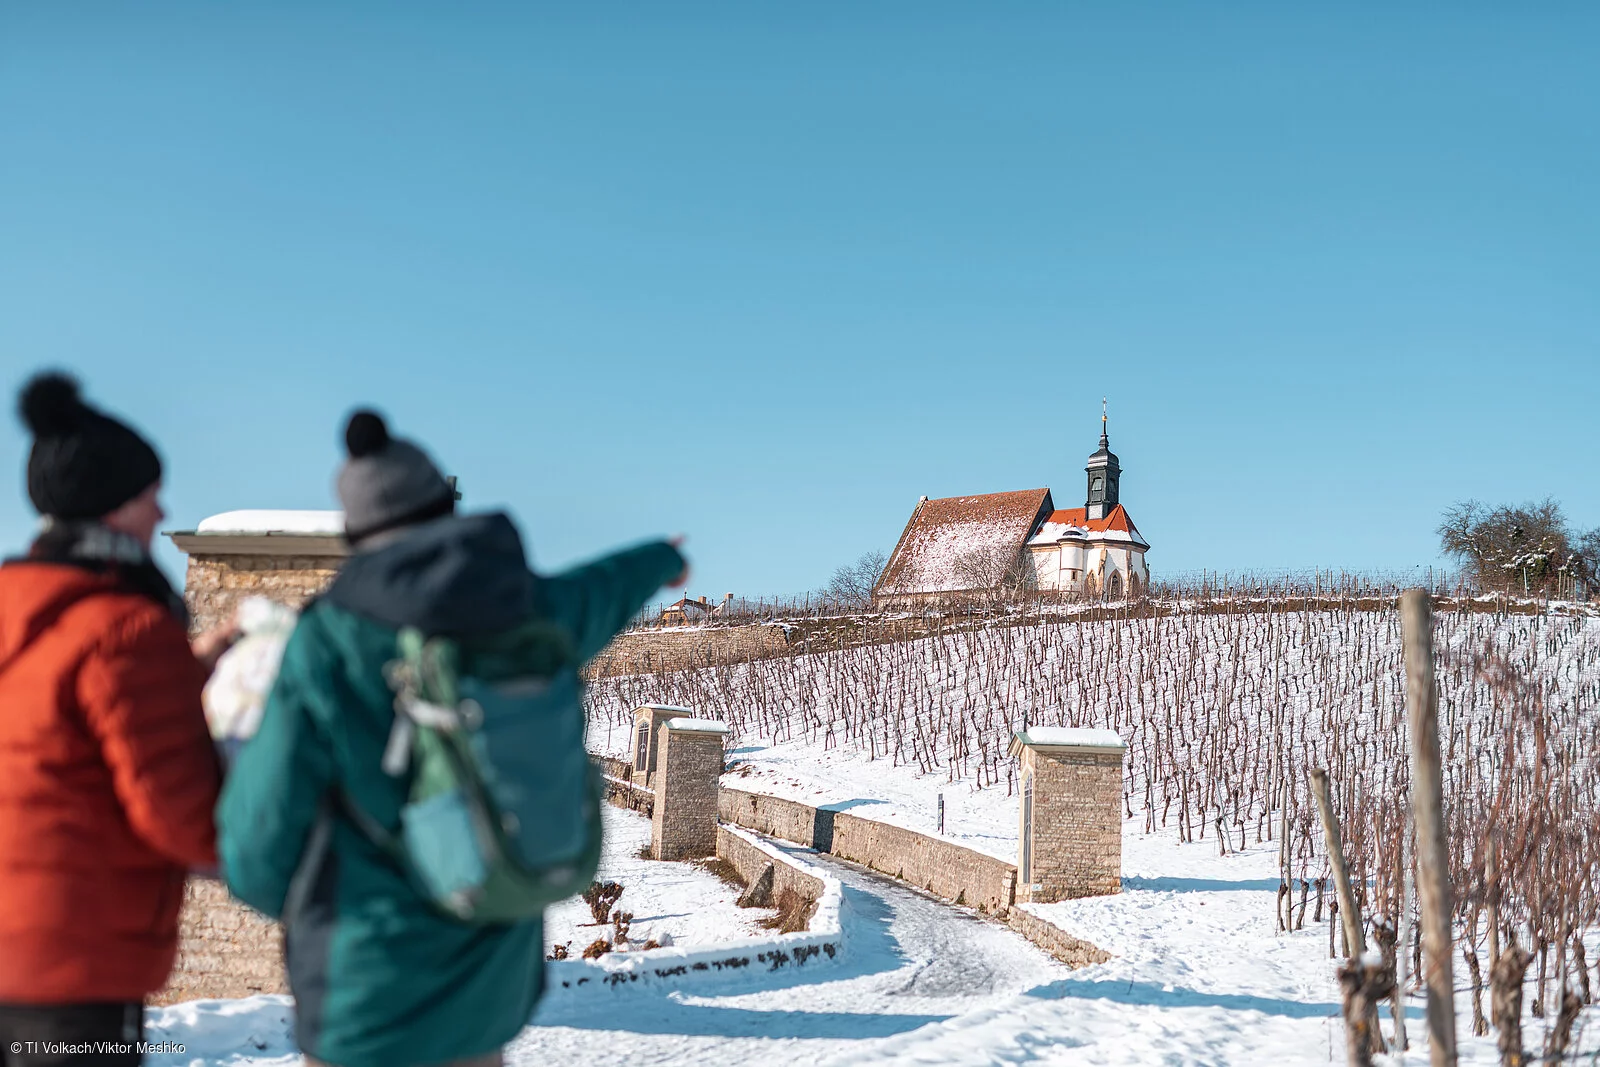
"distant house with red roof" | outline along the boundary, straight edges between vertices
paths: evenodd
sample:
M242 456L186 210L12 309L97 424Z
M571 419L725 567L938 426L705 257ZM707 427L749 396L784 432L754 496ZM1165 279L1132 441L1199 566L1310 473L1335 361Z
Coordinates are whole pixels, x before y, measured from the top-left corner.
M888 605L1026 587L1042 591L1103 596L1114 599L1139 595L1150 583L1145 556L1149 546L1120 502L1120 462L1110 450L1104 412L1098 450L1088 458L1085 506L1057 510L1049 488L937 499L920 499L874 589L874 599Z

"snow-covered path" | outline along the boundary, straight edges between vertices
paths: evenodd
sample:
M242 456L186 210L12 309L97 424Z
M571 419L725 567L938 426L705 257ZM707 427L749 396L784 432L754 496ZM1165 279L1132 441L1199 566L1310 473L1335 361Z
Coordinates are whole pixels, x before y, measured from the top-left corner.
M796 849L809 862L826 866L845 886L846 957L828 969L760 977L744 974L709 980L676 993L618 990L603 996L554 994L541 1005L530 1026L509 1049L508 1063L531 1066L558 1062L657 1064L742 1064L777 1055L786 1065L856 1060L897 1039L967 1013L1001 1005L1023 991L1064 977L1070 971L1004 927L930 898L850 863Z

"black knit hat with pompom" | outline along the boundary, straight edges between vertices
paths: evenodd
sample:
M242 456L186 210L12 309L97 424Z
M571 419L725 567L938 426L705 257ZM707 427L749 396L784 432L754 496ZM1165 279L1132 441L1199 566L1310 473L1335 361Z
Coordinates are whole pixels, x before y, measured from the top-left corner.
M98 519L116 510L161 480L162 462L153 447L131 427L83 403L77 381L62 372L47 372L36 375L20 392L18 413L34 437L27 468L28 495L40 514L62 520Z
M345 514L345 539L354 545L374 535L439 518L454 511L455 492L424 450L407 440L391 437L382 416L364 409L351 416L345 428L345 444L349 458L337 476L337 489Z

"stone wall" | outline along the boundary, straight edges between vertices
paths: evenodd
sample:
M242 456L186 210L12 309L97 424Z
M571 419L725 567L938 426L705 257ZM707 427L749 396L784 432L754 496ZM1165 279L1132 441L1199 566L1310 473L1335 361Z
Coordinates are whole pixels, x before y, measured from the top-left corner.
M723 786L719 794L719 815L723 821L747 828L759 833L823 851L831 850L817 843L825 836L818 832L818 809L799 802Z
M623 782L628 782L632 774L632 764L627 761L605 756L596 755L591 753L590 759L605 777L619 780Z
M911 883L943 899L993 914L1007 909L1015 899L1016 869L1013 864L953 843L885 823L725 786L719 793L719 813L725 821L844 858Z
M1119 749L1103 753L1029 751L1033 778L1033 840L1030 881L1022 886L1019 899L1040 902L1117 893L1120 889L1122 830L1123 751Z
M740 626L630 631L620 635L597 656L588 669L592 677L642 673L740 662L781 654L790 647L786 632L781 626L753 624Z
M185 588L185 599L192 617L192 631L199 634L230 618L240 600L253 595L263 596L297 608L332 582L342 561L339 557L297 557L258 555L217 554L213 555L192 555L189 560Z
M727 862L747 887L758 878L769 863L774 869L773 895L774 899L785 889L792 890L809 903L813 903L821 897L824 887L821 879L752 844L724 826L718 826L717 856Z
M604 780L604 799L615 806L631 810L653 820L654 810L654 793L649 789L627 780L607 776Z
M1012 907L1004 916L1004 923L1069 967L1077 968L1109 961L1111 955L1093 944L1075 937L1060 928L1028 912L1021 907Z
M832 853L888 874L917 886L938 897L992 914L1009 908L1015 899L1016 871L1015 865L973 850L903 828L839 812L833 819Z
M169 1004L198 999L240 998L260 993L288 993L282 957L279 925L231 899L222 882L205 879L190 879L180 919L179 957L166 987L152 998L153 1004Z

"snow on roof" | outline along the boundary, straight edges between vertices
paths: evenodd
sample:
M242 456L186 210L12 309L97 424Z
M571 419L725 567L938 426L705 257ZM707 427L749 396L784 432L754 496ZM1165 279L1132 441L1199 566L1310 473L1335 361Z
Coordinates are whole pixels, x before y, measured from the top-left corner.
M1115 731L1102 728L1082 728L1034 726L1024 731L1019 731L1016 736L1023 744L1048 747L1094 747L1123 749L1127 746Z
M675 731L715 734L729 734L729 728L726 723L718 720L683 718L674 718L663 723L663 727Z
M239 510L222 513L205 519L198 525L196 532L201 534L339 536L344 533L344 514L339 511L282 510Z
M1041 516L1052 508L1048 488L989 494L920 501L907 525L874 592L879 595L955 592L971 588L971 580L963 580L961 559L978 553L1021 549Z
M638 710L644 710L673 712L687 714L693 714L693 709L687 707L675 705L655 704L643 704Z
M1125 542L1145 548L1150 547L1139 533L1122 505L1117 504L1108 516L1098 519L1088 519L1086 507L1053 511L1041 526L1039 530L1027 543L1031 546L1051 546L1064 538L1090 540L1098 542Z

